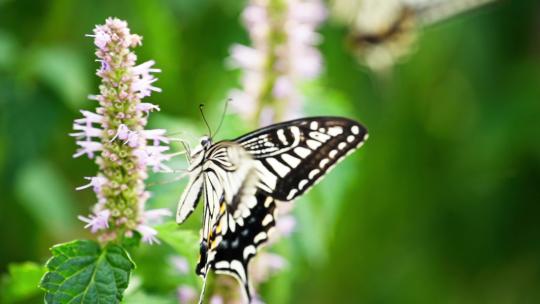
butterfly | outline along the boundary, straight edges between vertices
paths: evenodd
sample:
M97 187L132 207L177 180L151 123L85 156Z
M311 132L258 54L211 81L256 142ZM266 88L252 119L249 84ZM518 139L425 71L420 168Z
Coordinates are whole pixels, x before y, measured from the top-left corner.
M348 46L360 62L376 72L384 71L405 59L416 50L418 37L423 29L451 18L462 13L472 10L495 0L388 0L384 1L374 0L353 1L349 0L333 0L333 9L335 18L350 26L351 30L348 39Z
M203 137L200 143L192 152L187 148L189 156L189 181L178 205L177 216L177 223L183 223L197 206L202 195L204 202L202 238L201 243L201 258L197 267L198 274L206 276L208 268L234 276L242 285L248 298L251 298L252 290L249 283L247 270L249 261L256 253L258 248L265 243L275 224L275 201L291 201L306 192L342 159L364 143L368 136L366 129L360 124L350 119L339 117L309 117L271 125L252 132L233 140L226 140L212 143L211 137Z

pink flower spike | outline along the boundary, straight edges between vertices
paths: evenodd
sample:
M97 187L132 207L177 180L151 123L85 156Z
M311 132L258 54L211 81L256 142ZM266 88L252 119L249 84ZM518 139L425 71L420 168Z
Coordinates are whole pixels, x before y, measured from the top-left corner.
M82 131L83 132L71 133L70 136L79 137L85 136L86 137L100 137L102 134L103 130L86 125L77 124L73 124L73 129L78 131Z
M286 260L282 257L276 254L267 252L261 252L255 260L251 270L252 277L253 281L259 283L267 281L272 275L276 273L285 268L288 264Z
M210 300L209 303L212 304L223 304L224 302L223 298L221 296L217 295L213 295Z
M72 157L76 158L85 154L87 154L89 158L93 158L94 156L94 152L96 152L102 150L102 144L100 143L89 141L78 141L75 143L81 147L77 151Z
M91 233L95 233L99 230L105 229L109 227L108 222L110 214L109 210L105 209L94 214L95 215L90 215L88 218L83 216L78 216L78 219L88 224L83 227L86 228L90 228Z
M147 146L145 153L138 153L138 158L148 166L153 167L153 172L172 172L172 169L162 163L168 161L173 155L162 154L166 151L170 149L166 146Z
M284 236L289 236L294 230L296 225L296 221L294 217L291 215L284 215L286 216L279 217L277 220L276 227L277 225L277 230Z
M287 28L287 32L290 37L290 43L296 45L300 47L307 45L312 45L319 44L322 40L321 35L313 31L312 27L308 25L295 25L297 26Z
M249 69L257 69L263 66L264 62L264 55L257 50L253 48L238 44L236 44L231 47L230 51L231 55L231 60L230 65L235 68L238 67Z
M153 146L148 146L147 145L146 150L149 156L158 155L160 155L165 152L169 150L169 147L165 146L159 146L151 145Z
M141 143L141 139L142 139L139 133L132 131L128 133L128 136L124 144L128 144L130 147L134 148L138 147Z
M102 186L106 184L108 181L105 177L101 176L96 176L94 177L86 177L84 178L91 181L87 184L82 186L77 187L76 190L78 191L91 187L93 187L93 191L96 193L100 193Z
M94 39L94 44L99 48L103 50L106 49L106 45L111 41L111 39L110 35L105 32L101 27L96 27L94 30L94 34L92 35L85 35L88 37L93 37Z
M149 103L141 103L137 105L137 110L138 110L142 112L148 113L155 110L156 111L160 111L160 107L156 105Z
M146 225L141 224L136 227L136 229L142 236L142 241L151 245L155 243L155 244L159 244L160 242L156 237L158 233L155 229L151 227Z
M259 123L261 126L265 126L269 125L274 121L275 111L271 108L267 106L265 107L263 107L262 111L261 111Z
M193 287L185 285L181 286L177 289L177 298L178 296L179 303L190 303L195 301L197 297L197 293Z
M129 135L131 132L128 127L124 124L120 124L114 137L110 140L111 142L118 138L121 140L127 140Z
M163 216L164 217L168 217L173 215L172 214L170 210L166 208L162 208L158 209L148 210L144 212L144 216L145 222L155 223L161 221Z
M284 258L279 255L271 253L266 253L264 257L271 271L275 272L281 270L285 267L287 266L287 262Z
M99 95L89 95L86 97L90 100L92 100L100 102L103 100L103 96Z
M139 97L142 98L149 96L150 96L152 91L159 92L161 92L161 89L151 85L158 79L148 74L147 74L135 78L131 85L131 90L139 93Z
M76 138L77 149L73 157L86 155L90 158L94 158L99 170L95 177L87 177L88 183L75 189L80 190L91 188L96 192L97 203L93 207L89 216L79 216L79 220L86 222L86 228L98 233L98 239L103 242L109 242L121 235L131 236L137 230L141 235L144 242L152 244L159 243L156 229L152 228L150 222L157 221L164 216L170 216L171 212L166 209L158 209L144 212L150 194L145 185L149 169L173 171L163 163L177 154L168 153L170 140L163 129L146 130L150 111L159 111L159 106L146 102L141 99L161 89L153 85L158 79L152 75L162 71L155 67L155 62L151 60L137 65L138 58L132 48L141 45L142 37L131 32L126 21L110 17L101 25L96 25L91 35L86 35L94 38L96 61L96 65L101 64L96 73L101 80L98 93L87 97L99 103L93 113L87 110L81 110L82 117L74 120L72 136Z
M189 264L186 258L179 256L172 256L169 258L169 262L182 274L187 274L189 271Z
M153 129L151 130L147 130L143 131L144 134L147 140L151 140L154 141L153 145L158 146L160 142L167 144L170 143L170 139L164 135L166 134L166 129Z
M290 79L286 76L282 76L277 79L273 88L273 95L277 98L282 99L286 98L291 95L294 91L294 86Z
M315 26L324 21L328 13L321 0L316 0L312 1L293 2L290 9L291 18L292 18L300 22L312 24Z
M142 45L142 37L138 35L134 34L132 34L129 38L130 46L133 47Z
M102 123L103 121L103 116L86 110L81 110L80 112L82 113L85 118L76 120L76 122L78 121L82 121L94 123Z
M152 73L160 73L161 71L161 69L155 68L151 68L155 63L155 61L151 60L148 61L143 63L136 66L132 68L133 73L137 75L142 75Z
M297 49L293 51L293 54L296 59L292 64L292 71L297 74L302 76L308 79L313 78L319 75L322 68L322 58L320 54L317 50L309 48L302 49Z
M257 295L254 295L254 299L253 297L251 304L265 304L265 302L263 302L261 298Z
M229 96L232 101L230 105L233 112L237 113L245 119L249 119L250 115L256 110L256 103L252 96L238 89L234 89L229 92Z

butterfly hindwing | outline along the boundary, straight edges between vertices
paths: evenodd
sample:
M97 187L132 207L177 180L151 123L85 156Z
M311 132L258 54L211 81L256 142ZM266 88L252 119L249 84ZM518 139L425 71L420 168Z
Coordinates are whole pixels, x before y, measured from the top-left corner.
M248 266L250 261L256 254L259 248L266 243L276 224L276 207L275 200L262 191L258 191L255 195L250 197L254 201L246 203L248 210L241 213L236 219L224 208L220 209L223 211L220 215L219 223L215 228L210 238L207 246L201 246L201 258L197 266L197 273L200 275L206 275L205 270L207 265L217 273L232 275L238 280L243 288L248 299L252 298L253 290L249 278Z
M361 145L367 138L367 130L360 124L350 119L338 117L313 117L290 121L269 126L248 134L235 140L252 155L260 175L259 188L267 192L277 200L286 201L292 200L305 192L332 168L338 162Z

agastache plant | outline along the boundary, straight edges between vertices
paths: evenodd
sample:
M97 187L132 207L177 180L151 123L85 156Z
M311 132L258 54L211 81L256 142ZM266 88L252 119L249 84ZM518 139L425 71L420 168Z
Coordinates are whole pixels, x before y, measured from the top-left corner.
M87 177L88 183L76 189L92 188L98 198L90 215L78 217L91 232L98 235L99 242L88 240L78 240L53 246L51 250L53 256L46 264L47 270L39 285L45 292L45 303L121 303L135 265L128 252L131 247L139 243L139 239L149 244L158 243L157 231L150 225L171 213L166 209L145 210L145 205L150 195L145 186L149 168L156 172L172 171L164 162L170 159L175 153L169 153L169 139L162 129L146 130L149 113L160 110L158 106L141 100L161 90L153 85L157 79L153 74L159 72L152 61L136 64L137 58L132 49L142 44L142 36L131 34L126 22L115 18L108 18L104 25L97 25L91 35L97 48L95 53L100 64L96 74L101 78L98 94L89 97L99 104L94 112L85 110L81 111L83 117L75 120L73 127L75 132L70 135L76 138L77 150L73 157L85 156L94 159L99 168L95 176Z
M151 244L158 242L156 237L157 231L148 225L161 217L170 215L170 211L166 209L145 211L145 204L151 194L145 188L144 180L148 177L147 168L157 171L172 171L163 163L173 155L167 154L169 141L163 129L145 130L150 112L159 110L158 106L141 101L146 97L161 90L153 85L157 79L152 74L161 71L153 67L155 61L149 61L136 65L137 57L131 49L142 44L142 36L131 34L126 22L115 18L109 18L104 25L96 26L91 36L97 49L95 53L101 65L96 74L101 78L100 93L89 98L100 103L95 112L81 111L84 117L75 120L73 127L76 132L71 134L77 139L76 143L79 147L74 157L85 155L94 160L100 169L95 177L87 177L89 183L76 189L92 188L97 197L97 202L93 208L92 214L87 217L79 216L92 233L98 233L102 242L124 237L132 237L134 230L141 234L143 241Z
M229 66L243 68L242 83L243 89L231 91L232 104L239 114L258 125L299 117L302 111L302 95L299 91L298 86L307 80L312 79L319 75L322 68L322 57L315 46L320 42L321 38L316 29L326 17L327 13L321 0L251 0L241 15L252 42L251 46L236 44L231 47L231 55Z

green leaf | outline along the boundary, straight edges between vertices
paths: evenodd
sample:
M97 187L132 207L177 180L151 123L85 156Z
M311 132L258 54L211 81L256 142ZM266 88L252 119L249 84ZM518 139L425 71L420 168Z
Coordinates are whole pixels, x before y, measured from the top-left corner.
M199 251L199 238L196 233L192 230L179 229L178 223L171 221L154 227L158 232L158 237L169 245L179 254L187 258L191 262L195 262Z
M354 108L349 100L341 92L330 89L316 81L312 81L304 84L301 88L308 102L305 105L304 111L310 116L315 116L323 113L326 115L330 115L351 117L351 113L355 113Z
M33 262L27 262L23 263L11 264L8 267L9 275L5 275L2 279L0 290L2 295L0 299L2 303L11 303L23 300L28 299L40 293L40 291L37 287L41 278L46 271L45 267Z
M91 104L86 97L90 91L90 82L88 76L89 69L85 65L85 60L80 54L75 52L71 49L62 47L53 47L51 48L43 48L35 50L33 56L28 59L32 61L32 72L39 77L46 84L59 95L64 103L73 110L77 110L81 108L86 104ZM99 67L96 64L95 68Z
M12 68L16 61L18 54L18 47L17 42L14 36L10 33L4 31L0 31L0 69L7 69Z
M130 275L135 266L128 253L121 246L110 244L102 249L97 242L86 240L77 240L72 242L56 245L51 249L53 256L47 263L48 271L40 282L40 287L46 291L45 303L119 303L128 284Z
M133 248L138 248L141 242L141 238L142 238L141 234L136 231L134 231L133 235L130 237L124 237L121 244L125 249L130 250Z
M143 304L147 303L158 304L175 304L179 301L172 296L156 295L147 293L143 291L138 291L127 296L122 302L132 304Z
M80 225L76 220L76 213L73 208L76 204L70 191L70 187L65 179L56 167L47 161L31 161L20 170L15 182L15 192L21 203L35 220L48 232L58 237L69 238Z

